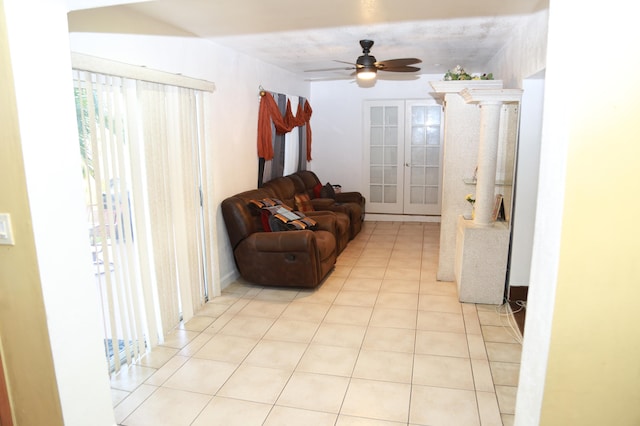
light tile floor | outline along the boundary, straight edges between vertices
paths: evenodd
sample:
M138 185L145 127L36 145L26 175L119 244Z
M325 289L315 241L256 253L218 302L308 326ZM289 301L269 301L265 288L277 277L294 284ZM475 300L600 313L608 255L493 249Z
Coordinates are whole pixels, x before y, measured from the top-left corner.
M112 379L112 392L117 422L125 426L284 425L424 425L435 426L512 425L521 351L516 335L496 306L459 303L455 283L436 281L440 225L432 223L365 222L363 230L339 257L335 269L319 288L311 290L260 287L237 281L224 290L222 296L213 299L195 317L172 333L163 345L155 349L138 364L128 368Z

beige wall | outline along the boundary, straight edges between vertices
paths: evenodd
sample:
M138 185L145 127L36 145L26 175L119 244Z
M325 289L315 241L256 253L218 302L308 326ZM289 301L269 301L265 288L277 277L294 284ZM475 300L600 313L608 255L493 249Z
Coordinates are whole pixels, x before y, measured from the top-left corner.
M603 9L599 3L581 3L579 18L575 20L575 7L563 1L553 1L550 10L549 53L546 85L562 89L548 94L548 102L557 102L564 106L564 129L544 128L561 143L566 137L567 153L564 210L562 220L556 298L540 425L640 425L640 318L637 303L640 298L640 228L635 224L640 208L640 197L637 190L640 174L640 82L637 74L640 69L640 58L634 41L640 39L640 29L625 0L613 0Z
M3 1L0 0L0 94L0 191L0 212L11 214L15 246L0 246L0 349L5 366L7 384L16 425L63 425L46 321L29 206L27 198L24 167L17 118L16 103L7 40Z

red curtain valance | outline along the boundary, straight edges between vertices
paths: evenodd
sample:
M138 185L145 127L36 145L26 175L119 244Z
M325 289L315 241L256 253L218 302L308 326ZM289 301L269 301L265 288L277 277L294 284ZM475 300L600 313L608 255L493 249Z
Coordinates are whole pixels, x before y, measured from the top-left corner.
M258 156L267 160L271 160L274 154L272 141L271 122L273 122L277 133L282 134L290 132L295 127L306 125L306 155L307 161L311 161L311 146L312 134L310 124L310 120L312 113L312 109L308 101L304 102L304 108L299 102L295 118L292 113L290 100L287 99L286 111L284 116L281 115L277 103L270 94L265 92L261 99L259 111L257 139L258 151Z

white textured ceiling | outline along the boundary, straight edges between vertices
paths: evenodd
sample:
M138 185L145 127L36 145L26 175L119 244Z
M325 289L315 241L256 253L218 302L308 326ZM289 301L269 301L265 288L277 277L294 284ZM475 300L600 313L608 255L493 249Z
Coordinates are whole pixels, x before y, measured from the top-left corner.
M318 69L349 67L334 60L353 62L362 53L358 41L363 38L376 41L370 52L379 60L412 57L422 59L421 73L443 73L459 64L474 73L491 72L482 68L504 45L511 34L529 14L548 6L546 0L293 0L158 0L73 11L69 15L70 31L117 32L194 36L208 39L312 79L332 79L349 78L351 71L341 70L308 72ZM408 77L404 72L393 76Z

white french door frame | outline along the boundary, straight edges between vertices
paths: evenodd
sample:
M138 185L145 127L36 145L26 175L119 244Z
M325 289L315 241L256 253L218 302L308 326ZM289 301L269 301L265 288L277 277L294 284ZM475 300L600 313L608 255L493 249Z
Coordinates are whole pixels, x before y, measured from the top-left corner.
M364 180L365 196L367 200L367 212L374 213L387 213L402 214L404 193L402 189L404 178L404 163L403 150L405 125L404 120L405 104L403 100L381 100L377 101L365 101L363 110L364 118Z
M405 104L406 112L405 126L404 163L404 198L403 214L441 215L442 183L443 140L443 132L442 107L433 100L406 100ZM439 115L435 118L432 111L439 110Z
M392 214L441 215L441 202L443 143L443 121L442 108L433 100L366 100L363 105L363 151L364 155L363 186L367 199L367 211L371 213ZM435 121L429 113L435 108L441 112ZM418 107L425 107L421 112Z

